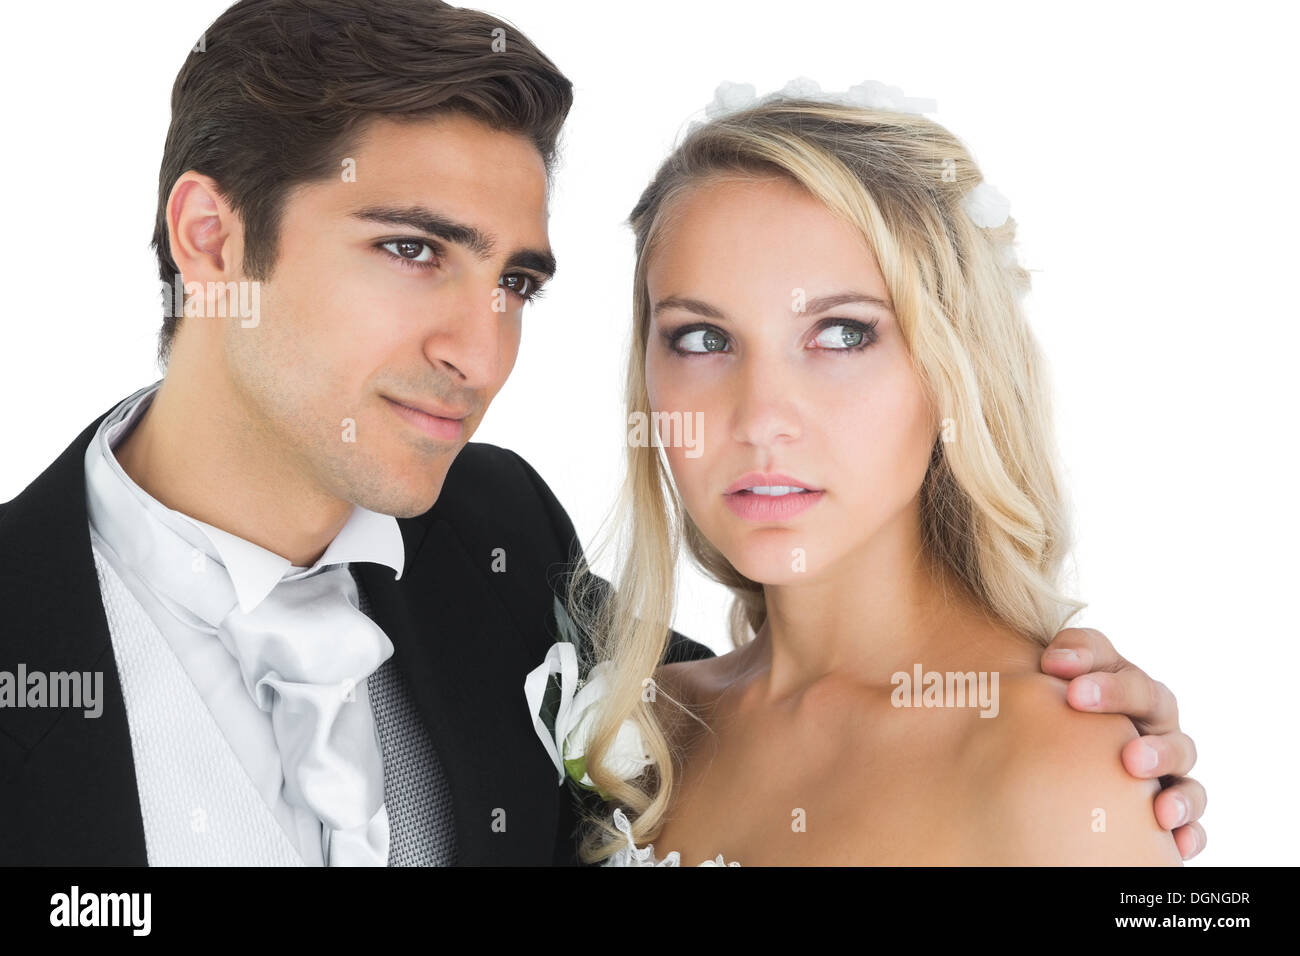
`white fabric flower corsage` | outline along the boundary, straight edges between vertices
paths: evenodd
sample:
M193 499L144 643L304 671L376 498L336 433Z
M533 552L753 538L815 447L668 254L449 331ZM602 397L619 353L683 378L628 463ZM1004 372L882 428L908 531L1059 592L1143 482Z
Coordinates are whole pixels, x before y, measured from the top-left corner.
M557 598L555 605L557 625L562 639L553 644L543 661L525 677L524 692L536 732L557 770L557 785L562 785L567 777L584 790L594 790L605 800L609 796L596 787L587 773L586 750L600 717L600 706L608 691L610 661L597 664L585 677L581 678L575 628ZM605 761L605 766L621 779L635 779L652 763L637 723L629 717L624 722Z

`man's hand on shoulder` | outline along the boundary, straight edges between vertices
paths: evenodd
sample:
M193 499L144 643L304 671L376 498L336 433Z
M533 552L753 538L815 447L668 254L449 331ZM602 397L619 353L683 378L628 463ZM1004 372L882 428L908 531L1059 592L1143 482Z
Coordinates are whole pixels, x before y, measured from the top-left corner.
M1136 732L1121 742L1122 765L1133 778L1158 780L1160 787L1154 797L1154 815L1162 828L1171 830L1183 860L1189 859L1204 849L1207 835L1199 822L1207 802L1205 788L1187 775L1196 761L1195 743L1179 729L1177 702L1169 688L1117 654L1106 636L1093 628L1070 628L1060 631L1041 655L1040 665L1043 673L1069 680L1067 703L1077 711L1123 715L1130 719Z
M1092 719L1066 706L1066 685L1036 673L1015 680L1002 689L998 749L1001 755L987 813L989 861L1000 865L1109 866L1182 865L1176 841L1155 819L1150 800L1158 788L1157 781L1136 779L1123 766L1117 753L1139 734L1123 715L1105 714Z

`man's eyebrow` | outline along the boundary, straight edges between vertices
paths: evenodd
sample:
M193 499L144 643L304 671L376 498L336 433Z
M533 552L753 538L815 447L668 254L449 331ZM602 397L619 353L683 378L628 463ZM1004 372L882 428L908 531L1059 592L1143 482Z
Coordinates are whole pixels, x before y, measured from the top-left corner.
M403 206L371 205L352 210L351 217L362 220L407 227L467 248L481 260L489 258L495 249L496 241L494 237L471 225L460 223L420 205ZM523 249L510 254L505 267L524 267L540 273L547 279L553 277L556 267L555 257L548 249Z
M398 206L372 205L353 210L351 214L353 218L387 224L405 226L466 247L483 259L490 257L495 245L494 238L472 226L454 221L422 206Z
M556 269L556 259L549 251L524 249L513 253L506 261L505 268L518 267L528 269L540 274L545 282L554 277Z
M887 301L877 296L855 292L844 292L820 297L807 301L802 311L816 313L825 311L849 304L864 304L877 306L891 312L892 308ZM709 304L696 299L680 296L670 296L654 304L653 314L657 316L660 311L671 308L679 309L690 312L709 318L723 320L727 318L724 312Z

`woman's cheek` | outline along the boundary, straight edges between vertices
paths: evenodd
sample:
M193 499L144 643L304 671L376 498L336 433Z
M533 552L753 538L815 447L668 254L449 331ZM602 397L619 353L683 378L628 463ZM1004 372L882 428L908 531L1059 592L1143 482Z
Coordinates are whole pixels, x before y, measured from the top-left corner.
M666 448L667 456L674 482L688 511L695 517L700 514L707 494L707 469L702 467L703 457L690 457L690 449L680 445Z

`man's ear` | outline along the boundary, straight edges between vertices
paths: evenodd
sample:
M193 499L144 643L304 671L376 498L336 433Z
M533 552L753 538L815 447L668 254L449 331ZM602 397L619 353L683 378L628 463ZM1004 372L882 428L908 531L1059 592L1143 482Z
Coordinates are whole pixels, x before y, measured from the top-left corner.
M214 179L193 171L186 171L174 184L167 205L167 220L171 255L186 284L235 281L242 274L243 240L242 221L222 197Z

